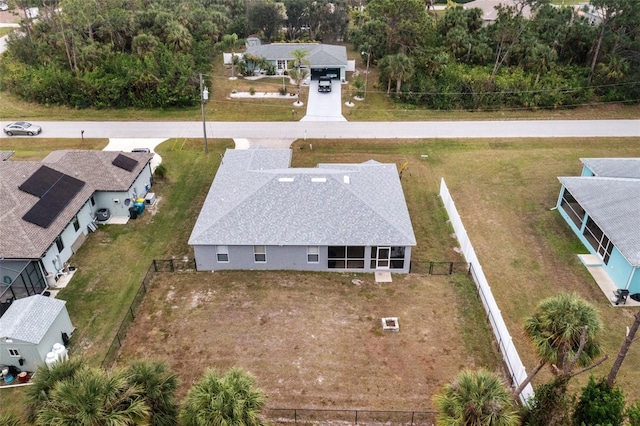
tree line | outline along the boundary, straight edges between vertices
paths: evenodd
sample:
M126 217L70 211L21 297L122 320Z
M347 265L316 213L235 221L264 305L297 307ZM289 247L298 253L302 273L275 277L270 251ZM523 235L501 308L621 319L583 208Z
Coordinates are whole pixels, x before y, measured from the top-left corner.
M483 21L481 9L464 9L458 5L450 5L442 18L430 13L423 0L370 0L365 9L353 11L350 22L349 37L358 51L363 52L363 60L369 59L378 66L381 89L405 102L437 109L546 108L600 101L621 101L636 102L640 100L640 19L640 3L635 0L595 0L591 2L595 18L590 19L572 8L553 5L547 0L518 0L511 6L498 6L496 20L488 25ZM531 9L531 17L524 17L525 5Z

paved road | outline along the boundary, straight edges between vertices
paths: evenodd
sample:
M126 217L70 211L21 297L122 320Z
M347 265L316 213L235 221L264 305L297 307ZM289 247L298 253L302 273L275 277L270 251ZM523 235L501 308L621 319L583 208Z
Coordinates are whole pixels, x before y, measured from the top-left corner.
M238 138L268 140L273 139L316 139L329 138L333 139L416 138L525 138L542 137L546 138L563 137L640 137L640 120L610 120L554 121L468 121L446 122L264 122L207 122L207 134L209 138ZM70 138L80 137L80 131L84 130L84 138L172 138L176 137L197 138L202 137L202 123L197 121L187 122L38 122L43 128L43 133L36 137ZM0 137L8 137L2 133Z

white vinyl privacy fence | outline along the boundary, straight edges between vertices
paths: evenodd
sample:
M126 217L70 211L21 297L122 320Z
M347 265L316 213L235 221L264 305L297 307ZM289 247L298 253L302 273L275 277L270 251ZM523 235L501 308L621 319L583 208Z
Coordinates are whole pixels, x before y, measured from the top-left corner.
M490 286L487 280L453 201L443 178L441 179L440 194L459 243L466 260L470 265L470 269L484 307L505 362L508 367L515 388L527 378L525 369L502 317L498 306L492 294ZM520 395L520 399L524 405L534 394L531 384L528 384Z

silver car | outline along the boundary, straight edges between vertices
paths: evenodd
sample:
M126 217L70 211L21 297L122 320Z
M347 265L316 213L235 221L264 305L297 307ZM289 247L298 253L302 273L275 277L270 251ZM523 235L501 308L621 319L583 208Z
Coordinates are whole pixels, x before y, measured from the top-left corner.
M8 136L19 135L26 135L31 136L36 135L41 133L42 129L41 127L27 122L16 122L8 125L4 127L4 131Z

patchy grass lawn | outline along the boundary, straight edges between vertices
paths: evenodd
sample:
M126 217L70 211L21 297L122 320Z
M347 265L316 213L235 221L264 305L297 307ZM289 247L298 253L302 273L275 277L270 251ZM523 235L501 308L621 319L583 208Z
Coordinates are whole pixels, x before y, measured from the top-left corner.
M414 274L395 276L392 284L375 284L373 274L366 274L227 271L171 274L158 274L128 335L118 363L153 356L167 361L180 376L183 383L181 394L210 367L223 371L238 366L252 372L268 396L268 406L272 408L316 408L390 410L424 410L432 408L430 397L462 368L484 366L494 369L500 368L491 345L487 327L477 327L484 338L484 351L475 352L466 346L468 321L478 321L459 307L467 304L464 292L454 288L473 285L468 281ZM381 317L399 317L400 332L382 332Z

